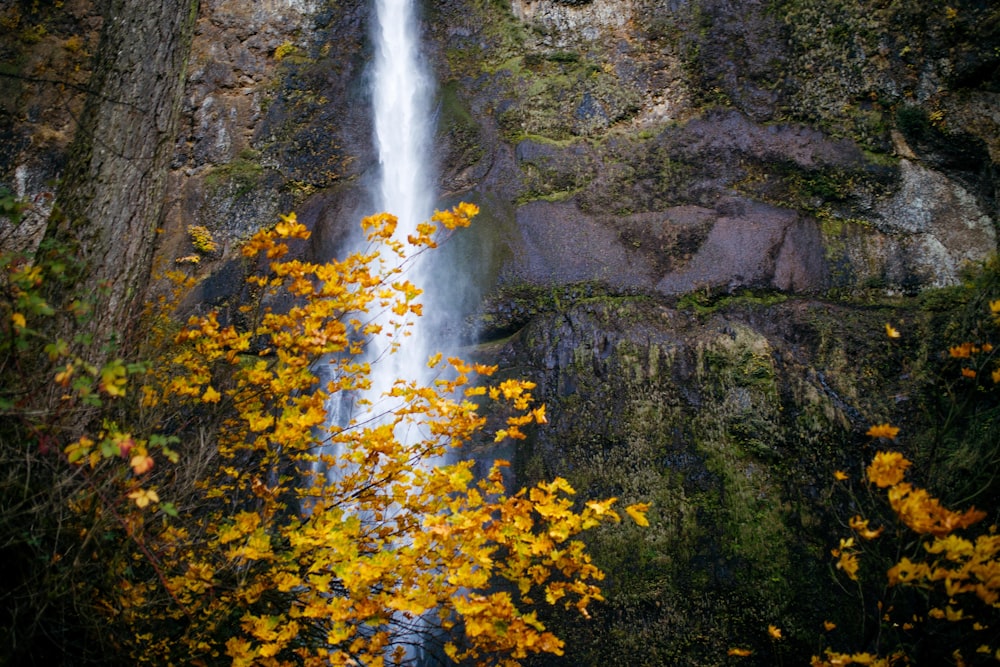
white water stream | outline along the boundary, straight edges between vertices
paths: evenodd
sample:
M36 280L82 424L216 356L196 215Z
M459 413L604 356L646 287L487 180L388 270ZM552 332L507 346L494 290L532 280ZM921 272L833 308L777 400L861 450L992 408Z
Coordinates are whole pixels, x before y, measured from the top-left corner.
M386 212L397 216L398 223L394 237L405 244L408 236L415 234L418 223L430 220L436 198L431 155L433 127L432 105L435 84L420 55L419 25L413 5L416 0L374 0L371 31L375 54L369 75L374 131L373 139L378 157L378 171L370 192L373 208L366 213ZM431 285L429 257L425 254L405 263L405 278L425 291L419 300L424 304L424 317L416 318L396 354L387 354L388 341L376 337L367 343L366 356L371 365L371 389L365 392L365 398L371 402L370 414L357 414L355 397L339 397L328 408L331 422L347 425L352 419L359 423L369 422L393 407L381 399L397 380L418 381L427 380L427 355L440 350L441 341L428 331L434 329L434 307L428 289ZM399 266L398 258L392 252L384 252L379 270L382 275ZM389 312L373 317L373 321L388 331Z
M405 243L407 236L415 235L418 223L429 220L436 200L431 154L433 127L432 103L435 85L420 55L419 25L413 5L416 0L374 0L372 35L375 52L370 77L374 139L379 161L378 177L372 193L374 212L389 212L398 218L395 238ZM345 414L358 408L354 400L340 401L328 407L330 420L342 424L376 421L395 406L385 403L384 394L400 379L426 384L429 380L428 355L441 349L443 343L428 313L437 310L427 289L431 286L431 252L407 262L404 268L405 278L425 291L419 300L423 303L425 316L416 319L396 353L386 354L387 341L376 338L368 342L365 354L371 363L371 388L364 393L371 404L368 414ZM404 665L415 666L428 663L429 657L423 645L432 627L423 618L409 621L413 633L400 639L406 650ZM381 275L397 266L393 253L384 253ZM375 317L376 323L387 325L390 314ZM408 433L396 433L406 445Z
M415 231L418 224L430 218L435 200L431 162L432 115L431 110L434 83L421 58L419 46L419 25L414 12L413 0L375 0L376 20L374 27L375 58L372 79L372 96L376 146L379 159L379 175L375 203L376 210L390 212L398 217L397 238L404 240ZM377 396L389 388L396 379L419 380L427 373L426 360L431 351L428 337L429 319L418 318L401 350L372 366L372 395ZM424 291L425 312L429 311L426 290L431 288L426 255L407 267L407 278Z

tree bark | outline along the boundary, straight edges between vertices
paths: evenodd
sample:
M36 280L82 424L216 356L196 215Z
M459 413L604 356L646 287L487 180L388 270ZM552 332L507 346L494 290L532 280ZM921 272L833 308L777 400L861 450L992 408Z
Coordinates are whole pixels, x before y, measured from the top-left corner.
M69 251L77 259L76 290L63 290L54 297L57 305L75 291L82 291L95 301L92 319L84 326L92 341L80 353L94 364L103 361L107 344L126 331L134 319L150 274L156 232L163 211L167 171L174 148L188 57L198 8L198 0L104 0L101 12L104 20L85 105L70 152L64 178L46 234L56 247Z

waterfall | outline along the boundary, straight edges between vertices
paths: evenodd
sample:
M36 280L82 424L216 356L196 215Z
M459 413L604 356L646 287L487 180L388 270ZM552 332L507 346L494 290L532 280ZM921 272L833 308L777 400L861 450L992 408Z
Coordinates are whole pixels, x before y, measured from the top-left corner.
M376 0L376 51L372 83L373 111L380 168L377 209L391 211L399 217L401 227L411 230L430 215L434 199L427 165L430 146L431 118L430 107L433 83L420 57L417 27L411 0Z
M375 140L379 162L379 174L375 199L375 210L390 212L398 217L397 238L404 239L415 232L417 224L428 219L432 213L435 199L430 165L433 81L420 56L419 31L412 0L375 0L376 18L374 29L375 57L372 78L372 94ZM403 350L374 364L372 382L374 396L389 388L395 379L419 380L426 371L426 360L430 351L427 331L430 321L427 317L417 319ZM408 268L408 279L426 290L423 299L426 304L429 282L425 258L420 258Z
M372 35L375 53L370 77L374 139L378 157L378 174L371 193L375 212L389 212L398 218L395 238L404 242L408 236L415 235L418 224L430 219L436 199L431 157L433 121L431 110L434 82L421 57L419 47L419 27L412 0L374 0L375 8ZM376 337L368 341L365 355L371 363L371 386L364 395L371 403L368 414L352 414L358 405L350 399L329 407L329 419L343 424L376 420L393 406L384 404L383 396L398 379L429 383L428 355L442 346L432 312L438 310L429 291L431 269L427 254L405 263L406 279L425 290L420 300L424 305L424 316L416 319L396 353L386 354L387 342ZM434 631L433 622L423 617L408 621L411 630L398 639L405 650L404 664L411 666L426 664L431 658L425 642ZM381 275L396 267L399 260L393 253L383 253ZM409 433L396 433L398 438L408 445ZM389 318L388 314L376 318L376 322L386 325Z

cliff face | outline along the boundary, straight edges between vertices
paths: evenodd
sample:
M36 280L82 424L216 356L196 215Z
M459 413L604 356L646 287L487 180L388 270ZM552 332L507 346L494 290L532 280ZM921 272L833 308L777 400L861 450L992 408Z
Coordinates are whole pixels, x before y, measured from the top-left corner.
M611 572L609 600L590 623L556 619L573 648L563 664L649 664L721 665L731 637L756 637L758 664L775 664L762 627L779 623L790 639L782 648L790 665L815 649L816 628L825 617L852 624L827 570L836 500L829 479L834 467L858 472L868 454L861 435L870 423L892 420L913 428L934 420L921 390L933 379L936 337L967 292L931 290L959 284L962 268L996 253L1000 143L1000 10L986 2L864 4L858 0L562 0L442 0L423 7L429 59L439 80L437 145L442 205L465 198L484 208L462 251L473 254L483 297L469 306L477 354L537 382L552 423L515 454L522 479L564 474L584 493L655 503L653 528L645 532L603 532L593 540L599 562ZM228 252L252 231L292 208L315 230L311 253L329 258L366 208L365 182L374 167L364 77L369 48L367 4L359 0L205 1L202 5L159 253L164 266L195 256L179 266L204 278L188 307L238 305L241 270ZM75 0L62 15L21 15L10 44L20 79L4 78L0 178L12 191L36 201L35 218L41 221L77 103L37 80L82 64L95 27L85 0ZM971 469L913 439L907 446L937 480L955 486ZM187 226L206 225L222 248L215 254L194 252ZM889 322L906 322L904 341L893 348L878 332Z
M746 286L815 293L880 288L901 292L956 283L962 263L980 260L996 248L998 139L997 10L970 1L933 9L906 2L869 10L852 1L773 0L763 3L522 0L508 4L471 1L430 3L424 14L429 54L440 84L439 161L443 192L468 198L496 197L504 206L505 279L543 284L599 280L613 287L675 294L697 289L726 293ZM168 261L189 251L183 227L203 223L229 243L283 211L296 205L311 222L324 218L324 255L334 251L337 230L364 208L358 184L373 167L364 77L368 46L366 5L358 1L280 0L252 5L216 0L203 3L186 99L185 126L174 159L174 197L162 247ZM95 28L86 0L77 0L58 13L8 9L6 22L18 29L8 37L15 78L6 78L4 181L16 193L37 198L59 172L59 152L72 132L73 90L38 81L62 77L81 84Z
M506 190L520 203L513 243L525 260L509 269L519 280L568 282L585 278L642 284L668 294L699 288L728 291L747 285L805 292L878 285L899 291L954 283L961 263L982 258L995 248L996 188L996 57L986 46L996 40L996 15L973 5L958 7L950 18L916 8L865 12L849 3L774 2L770 3L566 3L538 1L513 4L513 20L503 11L466 12L465 28L441 17L445 79L461 89L473 117L496 123L482 138L499 135L500 144L483 158L492 164L485 186ZM563 229L572 218L569 248L535 242L546 224ZM456 189L478 163L461 164L461 152L446 159ZM567 251L581 259L560 272ZM892 37L905 25L911 44ZM632 272L615 271L626 256ZM592 258L595 246L607 255Z

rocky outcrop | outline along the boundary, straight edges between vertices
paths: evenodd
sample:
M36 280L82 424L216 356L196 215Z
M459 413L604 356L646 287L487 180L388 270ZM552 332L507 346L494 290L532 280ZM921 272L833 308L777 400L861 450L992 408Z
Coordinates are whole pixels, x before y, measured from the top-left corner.
M478 57L484 65L475 79L453 57L443 65L484 127L495 121L498 134L483 129L481 137L497 136L477 162L493 166L480 185L465 182L466 189L506 189L523 206L517 215L522 241L508 272L520 279L542 282L607 281L610 286L677 292L698 288L733 290L754 286L817 293L830 289L906 291L955 283L963 266L980 262L996 251L996 176L988 152L990 115L973 103L963 129L934 121L941 114L906 101L906 86L920 86L893 67L866 75L873 88L896 91L895 101L859 101L855 110L826 107L831 89L808 88L815 63L803 54L808 37L782 20L777 8L751 5L734 14L718 3L659 5L616 3L624 22L606 18L603 3L516 2L511 5L519 22L499 29L469 29L467 40L449 42L449 49ZM672 210L691 205L715 212L711 228L672 244L681 232L670 224ZM795 110L811 94L820 115L830 117L826 132L805 121L816 115ZM721 212L735 204L755 212L744 218ZM515 142L514 165L507 161L504 140ZM984 48L978 52L986 68L995 57ZM633 218L656 213L663 225ZM786 2L788 17L807 10ZM558 227L559 242L546 242ZM950 94L942 81L939 99ZM955 39L935 32L929 39Z
M921 367L920 341L934 338L932 318L917 311L906 312L886 307L861 309L814 300L748 296L711 302L683 301L676 304L645 296L615 297L568 290L521 319L520 330L484 352L508 372L534 380L551 417L517 453L518 473L527 480L564 475L584 497L618 496L622 502L653 502L652 528L604 530L591 539L591 547L608 573L609 602L591 608L592 620L557 615L550 619L567 640L567 658L537 664L568 665L617 664L623 654L635 665L723 665L733 636L754 649L752 664L773 665L775 658L765 632L768 622L786 629L784 655L804 662L815 648L816 627L826 618L850 629L857 613L829 574L830 527L857 509L834 489L833 470L859 471L871 453L865 429L888 419L918 433L919 413L908 410L923 399L912 373ZM883 327L886 320L907 322L906 339L886 358Z

